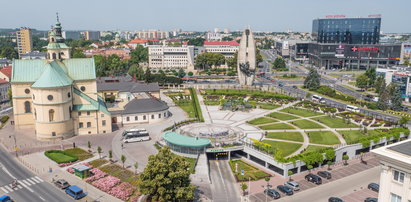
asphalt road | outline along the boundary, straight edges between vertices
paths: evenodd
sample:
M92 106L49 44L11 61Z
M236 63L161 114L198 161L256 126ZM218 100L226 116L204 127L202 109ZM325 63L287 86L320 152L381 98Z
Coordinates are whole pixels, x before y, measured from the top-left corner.
M231 169L229 165L227 160L209 160L210 169L211 187L213 197L213 201L218 202L228 202L241 201L240 197L240 193L238 192L239 188L235 181L233 174L231 173Z
M0 195L8 195L14 200L20 202L34 202L32 201L58 202L73 201L61 190L60 190L36 176L30 171L22 166L7 152L1 147L0 148ZM18 187L14 189L11 188L11 184L14 179L18 179L19 183Z

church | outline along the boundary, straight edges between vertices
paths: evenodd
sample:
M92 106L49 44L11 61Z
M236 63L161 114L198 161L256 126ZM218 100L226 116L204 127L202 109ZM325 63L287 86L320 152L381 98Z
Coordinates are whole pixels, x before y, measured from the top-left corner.
M62 36L62 28L58 18L56 24L48 34L47 59L18 60L14 60L12 66L12 75L11 82L13 105L14 120L16 129L29 128L34 128L37 139L44 140L52 140L65 139L76 135L106 133L112 132L111 115L106 106L103 99L98 95L97 90L95 64L93 58L70 58L70 48L65 44L65 40Z

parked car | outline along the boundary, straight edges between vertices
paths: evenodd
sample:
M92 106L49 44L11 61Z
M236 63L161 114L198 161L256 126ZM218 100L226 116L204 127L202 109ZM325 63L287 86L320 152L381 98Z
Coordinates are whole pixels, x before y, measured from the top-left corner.
M80 199L86 196L87 194L83 192L83 190L79 187L75 185L73 185L69 186L69 187L65 189L66 194L67 194L76 200Z
M54 184L58 187L62 189L65 189L71 185L67 182L67 181L63 179L60 179L54 182Z
M317 174L319 176L326 179L331 179L332 177L331 173L327 171L318 171Z
M275 199L279 199L281 197L279 192L278 192L274 189L268 189L264 190L264 193L271 197Z
M298 183L294 181L288 181L284 183L284 185L288 186L292 188L293 188L294 191L299 191L300 189L300 187Z
M309 173L311 174L306 175L305 178L307 181L312 182L319 185L320 184L322 184L322 180L319 176Z
M364 201L365 202L378 202L378 199L376 198L371 197L367 197Z
M330 197L328 200L328 202L345 202L343 200L337 197Z
M277 188L278 190L286 194L287 195L293 195L293 191L291 187L283 185L278 185Z
M4 195L0 197L0 202L13 202L13 200L9 197L11 196L6 195Z
M379 192L379 184L374 183L370 183L368 186L368 189L373 190L371 191Z

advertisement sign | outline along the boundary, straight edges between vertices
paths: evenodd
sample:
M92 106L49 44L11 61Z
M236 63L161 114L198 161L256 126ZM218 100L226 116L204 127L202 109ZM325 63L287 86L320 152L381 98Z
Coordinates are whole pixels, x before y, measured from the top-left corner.
M340 58L344 58L344 51L345 47L344 45L340 45L336 48L335 57Z
M377 47L355 47L355 46L351 48L351 51L354 52L364 52L375 53L379 52L379 49L381 48Z
M284 50L288 50L289 49L289 45L288 41L283 41L282 48Z
M403 46L402 57L404 61L406 60L411 61L411 44L404 44Z

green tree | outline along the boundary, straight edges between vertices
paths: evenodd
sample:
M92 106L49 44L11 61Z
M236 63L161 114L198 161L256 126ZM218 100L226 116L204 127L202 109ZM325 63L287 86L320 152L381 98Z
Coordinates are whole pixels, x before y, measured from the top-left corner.
M406 126L406 123L407 125L410 120L410 118L405 116L402 116L400 120L399 121L400 126L404 126L402 127Z
M310 173L313 168L313 166L311 165L307 165L307 169L308 169Z
M131 76L136 76L136 79L139 80L144 80L144 76L145 77L143 68L141 67L136 63L137 64L133 64L129 67L128 72L128 74Z
M197 55L196 60L196 66L202 68L203 70L211 68L214 66L215 67L221 66L221 65L225 64L225 56L220 53L207 52Z
M292 181L292 178L291 178L294 173L293 171L289 170L288 171L289 181Z
M122 163L123 169L127 158L126 157L125 155L121 155L121 158L120 159Z
M265 177L264 180L266 181L267 185L267 190L269 186L270 177Z
M222 41L233 41L233 38L228 36L226 36L222 38Z
M331 149L329 149L325 151L325 158L327 161L331 161L334 160L335 156L335 150Z
M368 87L369 82L369 78L364 74L361 75L356 78L356 86L359 88L363 89Z
M237 50L233 55L233 57L229 58L226 59L227 65L228 67L232 69L236 69L237 68L238 52Z
M152 81L152 77L150 68L148 66L147 69L146 69L144 78L146 83L150 83Z
M194 193L195 187L191 185L189 177L190 173L189 168L189 163L181 157L172 153L168 147L162 147L156 155L151 155L149 158L148 164L140 175L139 187L141 193L151 196L153 201L190 201L194 199Z
M309 73L306 78L304 82L304 88L308 88L310 90L315 90L319 88L320 86L320 76L317 71L316 69L312 68L309 71Z
M18 57L18 53L16 49L15 49L11 46L5 46L0 49L0 58L6 58L11 60L13 59L17 59Z
M243 183L241 183L240 187L243 192L243 196L247 195L246 194L246 192L245 192L248 188L247 184Z
M12 99L12 92L11 88L9 88L7 93L10 100L13 100ZM13 102L11 101L10 101L10 105L13 106Z
M259 49L257 49L256 52L256 65L258 66L259 63L263 62L263 58L261 54Z
M135 162L134 165L135 170L135 174L137 174L138 164L138 162Z
M382 76L378 76L377 79L374 84L375 91L376 93L380 93L380 91L383 87L384 89L386 85L385 81L384 76L380 75Z
M403 98L401 96L402 93L400 89L396 84L392 83L393 87L392 86L393 90L392 94L390 94L391 100L391 109L395 111L402 111L402 104Z
M113 158L112 151L113 150L109 150L108 153L108 155L111 162L112 160L112 156Z
M190 71L189 73L188 71L188 76L193 76L194 74L194 73Z
M334 163L331 161L327 161L328 168L326 169L331 170L331 165Z
M131 51L130 56L130 63L135 64L141 63L144 62L148 63L148 48L146 48L140 45L138 45L135 49Z
M282 57L278 57L274 60L273 65L273 67L276 69L284 69L286 68L286 64L284 59Z
M178 77L181 78L183 78L186 74L184 70L183 69L179 69L178 73Z
M403 65L408 66L410 66L411 64L409 60L407 58L403 63Z
M349 156L345 154L345 155L342 156L342 158L344 161L344 165L348 165Z
M72 48L71 53L71 57L74 58L86 58L86 57L82 50L80 49Z
M377 76L376 71L376 67L372 67L368 69L367 69L364 75L368 77L368 86L373 86L375 81L376 81Z
M379 98L377 104L378 109L383 110L384 110L388 109L389 105L389 100L390 100L389 96L389 92L388 87L385 87L381 89L380 90Z
M192 38L188 40L188 45L199 46L203 46L204 44L205 39L203 38L198 37L196 38Z
M91 151L91 142L89 141L87 142L88 148L88 150Z
M102 148L99 146L97 148L98 155L99 153L99 158L101 159Z

